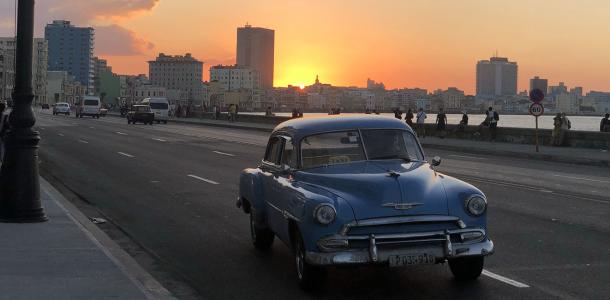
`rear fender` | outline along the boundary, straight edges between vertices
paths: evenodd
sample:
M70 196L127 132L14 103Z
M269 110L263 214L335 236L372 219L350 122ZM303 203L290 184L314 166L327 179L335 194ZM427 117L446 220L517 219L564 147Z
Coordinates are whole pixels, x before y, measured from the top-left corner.
M257 168L255 169L250 168L242 171L240 175L239 188L239 201L241 201L241 207L245 213L252 212L257 224L266 224L266 216L262 182L261 177L261 170Z

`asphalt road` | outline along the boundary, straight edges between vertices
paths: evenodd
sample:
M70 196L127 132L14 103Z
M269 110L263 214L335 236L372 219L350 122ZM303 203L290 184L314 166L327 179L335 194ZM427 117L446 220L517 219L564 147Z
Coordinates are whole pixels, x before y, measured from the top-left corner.
M610 294L610 168L583 166L434 150L429 151L428 156L439 155L444 159L438 170L472 183L485 192L489 200L489 232L496 245L496 253L486 260L485 273L475 284L463 285L453 281L447 265L396 269L374 268L353 268L332 270L325 285L315 294L306 294L297 287L291 253L287 247L276 240L271 253L264 256L256 252L250 242L247 216L235 207L239 171L246 167L256 166L262 157L267 136L263 132L183 125L127 125L125 120L117 118L87 119L40 114L37 125L42 137L40 154L42 175L60 183L111 218L122 230L189 283L205 299L306 299L311 297L328 299L345 298L432 299L525 299L574 298L603 299Z

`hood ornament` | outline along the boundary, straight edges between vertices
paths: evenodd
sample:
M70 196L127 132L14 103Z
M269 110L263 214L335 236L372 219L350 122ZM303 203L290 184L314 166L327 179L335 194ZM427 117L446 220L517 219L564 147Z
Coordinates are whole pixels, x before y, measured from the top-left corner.
M381 206L386 207L392 207L397 210L406 210L419 206L423 205L425 203L386 203Z

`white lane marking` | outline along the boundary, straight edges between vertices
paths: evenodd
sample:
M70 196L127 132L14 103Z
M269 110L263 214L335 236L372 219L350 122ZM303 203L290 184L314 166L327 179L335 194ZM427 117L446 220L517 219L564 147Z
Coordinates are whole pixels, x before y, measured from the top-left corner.
M94 127L93 126L89 126L89 129L94 129Z
M134 156L123 152L118 152L118 154L131 158L135 157Z
M452 154L447 156L453 157L466 158L482 160L486 160L486 158L476 157L472 156L458 155L454 155Z
M200 177L195 175L189 174L190 175L186 175L189 177L206 182L207 183L209 183L215 185L219 185L219 183L211 180Z
M87 144L90 143L84 140L79 140L81 139L77 140L81 143Z
M552 176L558 177L571 179L582 180L595 182L606 183L610 183L610 181L599 180L587 178L581 177L566 176L562 175L555 175L555 174Z
M158 138L154 138L152 139L160 142L166 142L166 140Z
M487 270L483 270L481 274L497 280L516 287L519 288L529 288L530 286L524 283L519 282L509 278L493 273Z
M41 130L45 130L45 128L43 127L38 128Z
M62 136L63 138L64 134L60 133L59 133L58 136Z
M128 135L128 134L121 132L116 132L116 134L123 135Z
M234 157L236 155L232 154L218 151L211 151L217 154L222 155Z

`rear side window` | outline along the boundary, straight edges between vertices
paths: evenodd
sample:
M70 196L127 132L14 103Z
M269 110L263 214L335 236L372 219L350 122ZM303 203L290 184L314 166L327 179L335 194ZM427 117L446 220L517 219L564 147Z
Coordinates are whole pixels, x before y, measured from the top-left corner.
M91 106L96 106L98 105L98 101L96 100L85 100L84 103L84 105Z
M272 137L269 141L266 152L264 160L269 163L276 164L274 165L279 165L280 154L281 152L282 140L278 137Z
M150 108L153 109L168 109L168 104L166 103L150 103Z
M294 169L298 168L297 167L296 160L296 154L297 154L291 141L290 140L286 140L284 144L284 148L281 159L282 163L282 165L287 165Z

